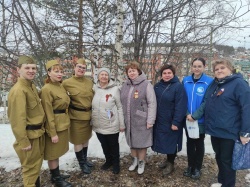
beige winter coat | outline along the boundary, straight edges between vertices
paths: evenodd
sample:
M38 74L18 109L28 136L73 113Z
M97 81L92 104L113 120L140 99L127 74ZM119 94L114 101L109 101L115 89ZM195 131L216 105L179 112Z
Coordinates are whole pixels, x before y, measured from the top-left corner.
M95 84L93 88L95 92L95 94L92 103L92 119L93 131L97 132L101 134L114 134L120 131L120 129L125 129L125 127L123 113L122 107L120 99L120 91L119 89L111 79L108 85L105 89L104 89L100 87L99 83Z

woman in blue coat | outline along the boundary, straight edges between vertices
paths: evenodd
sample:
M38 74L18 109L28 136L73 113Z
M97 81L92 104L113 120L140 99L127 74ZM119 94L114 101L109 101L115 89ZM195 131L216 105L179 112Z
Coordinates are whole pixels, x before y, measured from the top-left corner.
M234 74L232 65L227 59L218 59L213 64L213 69L215 76L215 78L211 85L207 90L205 97L206 101L205 108L205 118L206 134L211 135L211 141L219 171L218 176L218 183L211 186L212 187L216 186L227 187L234 187L236 179L236 171L231 168L234 145L236 140L240 139L242 144L244 145L248 143L250 139L250 92L249 85L245 82L240 74Z
M186 112L187 100L186 94L183 86L175 74L175 67L172 65L164 65L160 71L162 79L156 84L154 88L156 96L157 102L157 113L156 122L153 129L153 143L152 150L159 153L167 154L167 160L159 166L161 169L165 168L163 171L163 175L167 175L173 172L174 168L174 161L176 157L177 152L181 151L182 147L182 142L183 128L185 121Z

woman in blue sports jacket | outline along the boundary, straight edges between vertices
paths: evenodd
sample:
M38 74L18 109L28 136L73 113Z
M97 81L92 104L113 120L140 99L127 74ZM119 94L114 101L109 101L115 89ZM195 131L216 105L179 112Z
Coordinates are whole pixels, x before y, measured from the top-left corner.
M201 171L205 149L204 141L205 135L204 118L203 114L196 117L195 113L200 106L204 97L206 91L211 82L212 82L213 78L208 76L204 73L205 69L206 61L202 58L195 58L192 62L191 67L192 75L188 76L183 79L183 83L187 96L188 100L187 107L187 114L186 119L190 121L198 120L199 130L199 139L194 139L189 137L187 130L186 131L187 140L186 144L187 148L188 166L182 175L195 179L199 179L201 175Z
M233 74L233 68L230 62L224 59L218 59L213 64L213 69L215 76L215 78L211 85L208 89L205 98L206 98L205 111L205 117L206 133L211 136L211 141L219 171L218 176L218 181L222 187L235 187L236 171L231 168L232 162L232 157L235 140L240 139L243 145L244 144L248 143L250 139L250 91L249 85L243 79L241 74Z

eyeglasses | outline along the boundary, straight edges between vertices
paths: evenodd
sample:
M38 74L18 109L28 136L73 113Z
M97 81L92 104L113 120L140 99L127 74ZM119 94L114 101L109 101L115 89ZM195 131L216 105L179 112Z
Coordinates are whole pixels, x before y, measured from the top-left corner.
M200 65L198 66L192 66L192 68L196 68L200 69L204 67Z
M86 70L86 67L81 66L77 65L76 67L83 70Z

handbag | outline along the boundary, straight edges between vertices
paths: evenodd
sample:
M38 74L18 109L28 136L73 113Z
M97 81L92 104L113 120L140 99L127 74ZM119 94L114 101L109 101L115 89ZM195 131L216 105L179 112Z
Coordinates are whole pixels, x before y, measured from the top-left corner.
M199 137L199 128L197 120L193 122L191 122L187 120L186 121L186 126L189 138L196 139L200 138Z
M232 159L232 169L237 170L250 169L250 143L248 143L244 145L238 140L236 140L234 147Z

